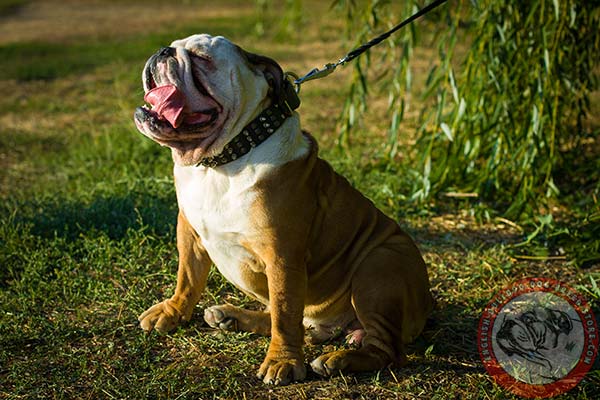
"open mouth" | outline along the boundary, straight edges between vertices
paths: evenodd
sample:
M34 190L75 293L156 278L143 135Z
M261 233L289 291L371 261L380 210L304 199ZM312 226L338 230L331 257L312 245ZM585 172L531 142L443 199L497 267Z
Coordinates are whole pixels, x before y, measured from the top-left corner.
M177 140L185 140L188 134L193 135L189 138L197 138L199 135L203 137L202 132L206 128L213 125L219 117L219 111L215 108L200 112L191 113L185 116L182 122L175 127L173 123L163 117L153 110L147 105L137 107L135 114L136 123L141 126L145 126L149 128L151 132L166 134L173 133L183 134Z
M216 123L221 113L221 107L204 85L200 73L194 65L191 69L192 79L197 93L191 101L187 98L188 94L179 89L180 81L176 75L172 77L173 73L167 69L166 65L173 63L177 66L177 61L172 57L166 60L154 56L148 64L144 73L145 79L144 83L145 94L144 99L148 104L137 108L134 117L137 126L142 132L150 134L154 139L182 141L194 140L210 136L209 128ZM158 85L157 81L161 82L166 81L170 83ZM157 77L158 70L163 76ZM159 62L165 64L159 66ZM195 60L191 60L193 65Z

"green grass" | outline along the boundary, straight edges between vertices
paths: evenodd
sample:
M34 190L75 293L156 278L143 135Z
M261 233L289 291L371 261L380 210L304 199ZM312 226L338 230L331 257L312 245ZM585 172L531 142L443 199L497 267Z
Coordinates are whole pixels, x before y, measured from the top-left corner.
M0 398L13 399L58 398L94 399L103 398L153 399L372 398L512 398L486 375L476 351L476 327L482 308L501 287L524 276L546 276L562 280L584 292L597 311L600 294L594 290L590 277L600 282L599 266L582 271L562 261L518 261L508 246L524 239L522 231L497 219L477 220L480 206L468 200L441 199L425 206L416 206L406 199L414 177L409 166L410 145L406 145L406 163L388 164L383 157L381 136L376 129L362 131L347 155L333 146L336 117L342 107L343 88L327 81L302 88L304 126L320 139L323 156L415 237L427 260L438 305L431 325L412 347L407 368L323 379L310 372L306 382L280 388L265 387L254 376L268 345L268 339L247 334L223 333L208 329L201 319L203 307L221 302L254 306L213 269L207 290L191 323L169 335L144 334L137 325L137 316L152 304L173 294L176 270L175 227L177 208L171 174L172 165L169 152L141 136L130 121L134 108L141 103L140 73L146 57L166 42L195 30L195 26L180 26L175 22L150 35L142 31L120 40L77 37L62 48L49 42L0 44L0 78L7 93L0 98L0 367ZM321 65L322 59L311 59L312 47L294 49L267 36L261 43L245 35L253 30L254 18L225 17L198 21L203 30L223 33L245 46L279 58L284 65ZM594 399L600 394L600 374L597 366L584 382L563 398ZM307 360L343 344L335 342L306 348ZM305 42L318 41L318 29L307 26ZM325 54L338 54L338 44L330 43ZM317 7L311 13L331 12ZM332 17L328 31L336 27ZM346 76L341 70L338 83Z
M185 37L198 32L198 26L179 26L173 30L156 34L150 33L119 40L97 40L75 41L67 44L59 43L29 42L8 44L0 47L0 68L5 79L30 80L40 80L62 78L75 74L84 72L94 68L119 61L126 62L138 61L153 53L157 46L167 45L175 38ZM207 24L203 25L203 29L228 36L239 36L242 31L239 24L232 24L226 19L219 18L210 20ZM245 21L241 20L241 27L246 26L252 21Z

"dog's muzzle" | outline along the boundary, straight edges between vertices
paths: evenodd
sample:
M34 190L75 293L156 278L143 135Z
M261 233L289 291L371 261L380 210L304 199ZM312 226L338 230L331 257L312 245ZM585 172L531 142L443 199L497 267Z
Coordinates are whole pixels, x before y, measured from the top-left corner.
M138 129L149 131L152 135L159 136L175 132L185 134L198 134L197 138L203 137L202 131L213 124L218 118L221 107L209 93L202 81L200 76L195 72L195 68L190 68L197 96L196 102L201 104L202 109L192 109L189 104L186 93L182 88L184 79L178 75L180 70L185 71L185 68L180 68L179 61L176 56L177 50L172 47L163 47L149 59L144 70L144 88L145 92L144 100L150 105L136 108L134 116ZM187 137L182 137L178 139L185 141ZM192 55L189 62L193 62Z

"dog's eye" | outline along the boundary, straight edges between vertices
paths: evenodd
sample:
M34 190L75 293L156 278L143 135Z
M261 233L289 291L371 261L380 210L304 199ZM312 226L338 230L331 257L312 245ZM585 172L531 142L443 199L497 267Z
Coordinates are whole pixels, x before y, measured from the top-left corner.
M208 64L208 65L212 66L213 63L212 58L207 55L203 54L190 53L190 56L194 63L199 63Z
M202 95L207 96L210 94L208 92L202 81L202 75L199 71L199 68L195 63L192 67L192 75L195 87Z

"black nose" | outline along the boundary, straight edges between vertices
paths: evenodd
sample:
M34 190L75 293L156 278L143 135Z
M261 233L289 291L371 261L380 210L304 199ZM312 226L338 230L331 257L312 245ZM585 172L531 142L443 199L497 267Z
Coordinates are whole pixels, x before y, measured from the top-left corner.
M160 57L166 57L173 56L175 53L175 48L171 47L163 47L158 51L157 55Z

